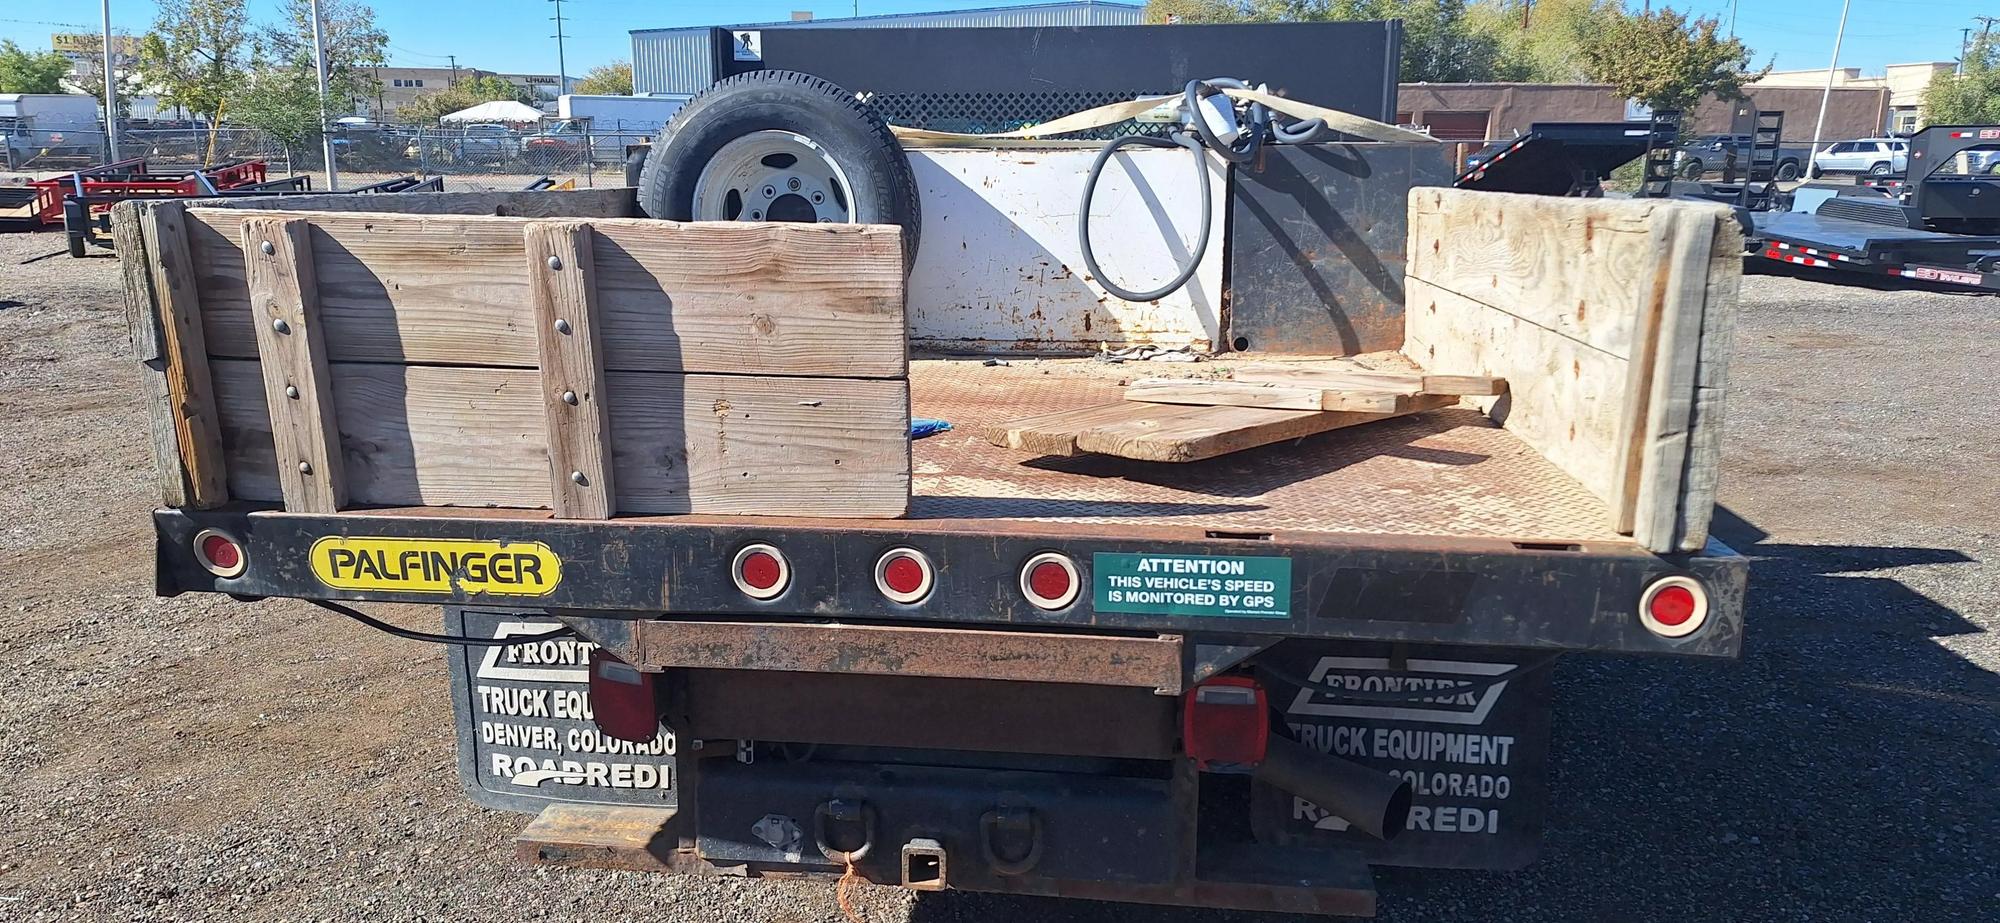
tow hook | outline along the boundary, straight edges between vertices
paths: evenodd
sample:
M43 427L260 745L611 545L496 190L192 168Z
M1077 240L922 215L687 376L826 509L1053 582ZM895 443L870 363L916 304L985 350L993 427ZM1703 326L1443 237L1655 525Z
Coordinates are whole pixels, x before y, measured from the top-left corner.
M872 806L863 801L847 799L833 799L818 805L814 816L813 829L815 845L825 857L834 862L849 865L858 862L869 852L875 836L876 816ZM841 848L835 844L835 828L847 835L840 842L849 843L859 841L851 848Z
M1041 822L1033 809L1024 807L997 807L984 813L980 821L981 832L980 841L983 858L996 874L1004 876L1021 876L1032 870L1040 859L1043 847Z

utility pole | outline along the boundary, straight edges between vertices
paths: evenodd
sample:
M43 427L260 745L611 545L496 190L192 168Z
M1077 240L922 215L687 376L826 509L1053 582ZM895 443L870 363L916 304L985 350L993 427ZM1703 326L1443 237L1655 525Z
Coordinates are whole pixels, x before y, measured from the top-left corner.
M1736 38L1736 25L1738 5L1738 0L1731 0L1730 10L1731 14L1730 23L1730 38Z
M447 55L449 62L451 72L448 82L448 87L455 87L458 69L455 55Z
M1969 36L1972 29L1968 28L1962 28L1961 53L1958 59L1955 74L1962 76L1964 71L1965 58L1969 50L1970 41Z
M312 32L313 51L317 81L319 117L327 192L338 191L338 178L327 108L327 97L329 93L329 79L324 50L324 27L318 0L311 0Z
M1816 156L1822 139L1824 124L1837 67L1851 0L1843 0L1843 9L1837 30L1832 59L1828 68L1826 81L1812 143L1808 152L1808 172L1810 173L1811 158Z
M101 6L102 20L102 51L104 74L103 98L105 109L104 120L109 161L116 162L120 159L116 129L117 115L116 83L109 0L102 0Z
M555 6L555 14L552 18L555 23L556 29L554 36L558 45L558 96L566 94L568 90L565 56L562 8L562 0L550 0Z
M1533 0L1522 0L1521 9L1521 27L1525 32L1530 26L1530 19Z

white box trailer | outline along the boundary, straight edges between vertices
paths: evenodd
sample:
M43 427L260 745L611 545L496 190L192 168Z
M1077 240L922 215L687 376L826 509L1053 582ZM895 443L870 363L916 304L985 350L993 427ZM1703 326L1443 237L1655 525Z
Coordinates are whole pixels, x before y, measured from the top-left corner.
M43 155L70 156L89 153L104 147L98 101L92 96L73 94L36 94L0 93L0 147L8 164L23 166Z

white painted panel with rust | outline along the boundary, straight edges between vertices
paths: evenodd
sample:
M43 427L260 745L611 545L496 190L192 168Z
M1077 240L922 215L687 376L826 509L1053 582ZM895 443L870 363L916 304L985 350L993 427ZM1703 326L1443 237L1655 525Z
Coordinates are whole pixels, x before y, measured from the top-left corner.
M1048 349L1091 350L1141 344L1211 350L1218 340L1227 174L1211 156L1211 240L1194 279L1185 288L1155 302L1133 303L1108 295L1085 270L1077 237L1077 205L1095 149L918 149L908 151L920 191L923 220L919 253L909 279L907 311L915 346L1001 351ZM1101 267L1127 290L1151 290L1171 278L1199 234L1201 204L1192 155L1182 149L1141 149L1124 151L1107 166L1092 203L1093 246Z

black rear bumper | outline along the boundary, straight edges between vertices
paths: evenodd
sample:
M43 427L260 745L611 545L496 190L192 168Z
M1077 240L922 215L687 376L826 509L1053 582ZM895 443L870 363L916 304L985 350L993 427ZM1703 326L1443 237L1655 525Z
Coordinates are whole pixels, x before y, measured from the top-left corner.
M248 597L510 606L585 616L595 613L751 616L762 620L811 619L966 627L1168 633L1269 643L1286 637L1733 657L1740 647L1747 561L1717 541L1698 554L1660 557L1628 544L1536 544L1487 539L1288 533L1248 536L1004 522L983 533L927 528L923 521L694 519L593 522L481 516L475 510L452 516L309 515L247 510L157 511L159 593L219 592ZM1253 617L1100 611L1093 599L1093 562L1133 553L1282 561L1290 600L1283 613ZM387 540L473 541L536 548L561 572L531 595L469 590L459 581L425 587L388 581L364 588L330 586L313 560L316 543L362 537ZM1647 631L1637 612L1642 589L1663 576L1691 576L1708 592L1709 620L1694 634L1674 640ZM1066 608L1045 612L1024 598L1019 575L1027 559L1052 550L1074 559L1084 591ZM885 550L914 547L935 562L936 587L925 599L907 606L885 598L875 582L874 566ZM744 594L731 575L735 552L753 542L781 547L791 563L791 588L775 599L760 602ZM242 543L249 566L234 579L218 578L197 564L192 545L203 530L216 530Z

